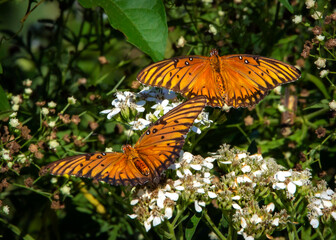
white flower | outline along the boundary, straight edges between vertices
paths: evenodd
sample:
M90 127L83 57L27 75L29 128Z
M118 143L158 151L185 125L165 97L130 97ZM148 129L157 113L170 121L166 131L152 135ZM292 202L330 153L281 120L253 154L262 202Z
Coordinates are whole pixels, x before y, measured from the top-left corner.
M257 214L253 214L251 218L251 222L255 224L257 224L261 222L262 222L262 220Z
M23 85L29 87L32 85L32 80L28 79L27 79L23 81Z
M330 213L332 214L331 215L334 219L335 221L336 219L336 212L334 211Z
M11 118L15 118L17 116L17 112L13 112L8 116Z
M9 122L9 125L15 128L20 125L19 120L15 118L11 118Z
M157 117L161 116L161 114L165 115L168 111L172 109L172 107L167 105L169 104L169 100L166 99L161 102L159 102L155 104L150 108L155 109L154 115Z
M210 24L209 25L209 32L214 35L216 35L217 34L217 30L214 25Z
M15 95L17 96L13 96L11 97L12 103L13 105L17 105L21 103L22 101L20 95Z
M273 92L277 94L277 95L281 95L281 92L282 86L277 86L277 87L273 89Z
M320 73L320 77L323 78L325 77L329 74L329 70L322 70Z
M197 171L200 171L202 168L203 167L199 164L190 164L190 167Z
M24 92L26 93L24 94L31 95L33 91L32 90L31 88L25 88Z
M251 171L251 167L248 165L244 165L241 169L243 173L246 173Z
M6 161L11 160L10 155L10 151L7 149L2 149L1 153L3 161L4 160L8 160Z
M275 218L272 222L272 225L277 226L279 226L279 223L280 219L279 218Z
M49 109L45 107L44 106L41 110L41 113L44 115L48 115L49 113Z
M4 205L6 206L3 206L3 211L7 216L9 213L9 211L10 209L8 205Z
M225 12L221 10L219 10L218 13L218 15L222 17L223 16L225 15Z
M51 102L48 102L48 107L51 108L55 108L57 104L53 101L49 101Z
M18 111L19 110L19 106L20 105L16 104L12 106L12 110L14 111Z
M74 105L75 104L77 100L72 96L70 97L68 97L67 100L69 104Z
M111 147L106 147L105 150L105 152L113 152L113 148Z
M58 140L51 140L49 143L49 148L52 149L56 149L59 145L60 144L56 141Z
M193 159L193 155L192 154L188 152L184 152L182 158L182 160L188 162L186 163L190 163Z
M326 59L320 58L320 57L314 62L318 69L323 68L327 67L326 66Z
M275 179L282 182L286 180L286 178L291 177L289 176L293 176L292 175L291 171L281 171L277 172L274 176Z
M244 230L247 226L247 223L244 217L242 217L241 220L241 226Z
M185 38L182 36L181 35L179 39L178 39L176 47L179 48L181 48L185 46L186 42Z
M316 37L318 41L323 41L325 38L326 37L322 35L319 35L317 36Z
M315 1L313 0L308 0L304 3L306 4L306 8L309 9L314 7L315 5Z
M313 13L315 14L312 15L312 19L313 18L316 20L323 18L321 17L323 16L321 12L317 11Z
M130 126L131 125L133 130L142 130L148 126L151 122L145 119L141 118L140 118L136 121L134 121L130 122Z
M56 121L50 121L48 124L48 126L52 128L56 126Z
M336 111L336 101L334 100L330 102L329 103L330 110Z
M302 22L302 15L295 15L293 19L291 20L296 24L298 24Z
M70 191L71 189L68 185L64 185L64 186L60 188L60 192L64 195L70 195Z
M313 228L318 228L319 224L319 223L318 219L313 219L310 221L310 225L311 224Z
M241 196L237 195L233 197L232 196L232 200L240 200L241 198Z
M151 223L152 219L150 218L153 216L151 216L144 222L144 226L147 233L151 228Z
M164 202L166 198L165 194L164 193L162 190L159 190L157 200L157 206L161 209L165 208L164 207Z
M162 220L159 216L155 216L153 220L153 225L154 227L158 225L162 222Z
M284 111L285 113L286 109L284 105L280 104L277 105L279 106L277 106L279 111L283 113Z
M139 201L139 199L134 199L130 202L130 206L131 204L132 206L137 204Z
M58 178L55 177L51 178L50 182L53 184L56 184L58 180L56 179Z

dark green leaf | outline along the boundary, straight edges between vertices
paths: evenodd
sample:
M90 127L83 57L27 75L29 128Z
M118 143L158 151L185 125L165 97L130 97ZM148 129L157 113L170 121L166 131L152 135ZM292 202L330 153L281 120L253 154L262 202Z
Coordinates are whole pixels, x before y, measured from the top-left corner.
M289 12L291 13L295 12L293 10L293 8L290 4L288 0L280 0L280 1Z
M187 224L185 232L185 237L187 240L191 240L194 234L198 224L201 219L201 213L195 213L197 214L193 215Z
M317 88L321 91L326 99L330 99L330 96L321 79L313 75L308 73L306 78L315 84Z
M152 57L154 61L163 60L165 51L168 33L168 30L164 6L162 1L158 0L139 0L135 1L127 0L78 0L86 8L97 6L102 7L107 15L113 28L117 29L124 33L128 41L133 44Z
M9 101L8 101L6 93L0 85L0 119L2 119L8 117L11 113L12 112L10 106Z

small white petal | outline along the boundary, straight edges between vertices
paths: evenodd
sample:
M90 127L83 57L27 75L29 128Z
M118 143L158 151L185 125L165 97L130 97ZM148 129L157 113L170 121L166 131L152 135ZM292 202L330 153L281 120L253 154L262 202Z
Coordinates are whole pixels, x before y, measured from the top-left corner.
M284 189L286 188L286 184L282 183L275 183L274 185L273 183L273 187L272 185L273 189L279 190L282 189Z
M294 194L296 191L296 185L294 183L290 182L289 182L287 186L288 191L290 194Z
M254 237L252 236L248 236L243 238L246 240L254 240Z
M261 176L263 172L260 170L258 170L252 173L255 177Z
M333 205L331 201L327 200L322 200L324 207L329 208L331 208Z
M173 193L167 192L165 193L166 197L167 197L172 200L175 201L177 201L179 197L179 194L177 193Z
M161 218L157 216L155 217L154 217L153 221L153 225L154 227L160 224L161 222Z
M193 169L198 171L202 169L202 166L198 164L190 164L190 167L193 168Z
M209 184L211 183L211 180L208 178L204 178L203 181L204 183Z
M182 181L178 179L179 180L174 181L174 187L178 186L182 184Z
M208 157L204 159L205 161L210 162L214 162L216 159L212 157Z
M213 199L214 198L218 197L217 196L217 194L213 192L208 192L208 196Z
M175 189L179 191L183 191L185 189L184 186L176 186Z
M275 208L275 204L271 202L271 203L268 204L266 208L267 211L269 212L273 212Z
M220 161L221 164L226 164L224 165L231 164L232 164L232 161Z
M213 164L209 162L205 162L204 164L203 162L203 166L208 167L206 168L211 169L215 166Z
M280 219L279 218L275 218L272 222L272 225L276 226L280 225L279 224Z
M203 207L207 206L205 205L207 204L203 201L199 201L198 204Z
M176 174L179 178L183 178L184 176L179 169L178 171L177 169Z
M136 214L128 214L128 216L132 219L138 218L136 217L139 215Z
M232 200L240 200L241 198L241 196L237 195L233 197L232 196Z
M195 200L194 205L196 213L197 212L201 212L202 210L202 209L199 205L197 200Z
M292 182L298 186L302 186L303 185L303 181L299 180L294 181Z
M251 167L248 165L246 165L241 168L241 169L243 173L246 173L251 171Z
M190 175L190 176L193 175L191 171L188 169L184 169L185 176L186 174L187 176Z
M193 183L193 187L196 188L200 188L203 184L197 181L194 181Z
M262 222L262 220L257 214L253 214L251 218L251 222L255 224L257 224L261 222Z
M204 194L205 192L206 191L202 188L200 188L195 191L198 193Z
M313 219L310 221L310 225L311 224L313 228L318 228L319 224L319 223L318 219Z
M335 221L336 219L336 212L334 211L330 213L332 214L331 215L334 219Z
M130 203L132 206L138 203L139 201L139 199L133 199Z
M234 203L233 202L232 206L234 209L241 210L241 208L238 204Z
M239 160L247 157L247 154L245 153L240 153L236 155L236 159L238 159Z
M286 180L286 178L292 175L293 174L289 171L281 171L277 172L274 176L274 178L282 182Z
M167 219L170 219L172 217L173 213L173 209L171 207L167 207L165 210L165 214L164 214Z
M186 161L188 163L190 163L192 161L193 157L193 155L192 154L188 152L184 152L182 159Z
M321 193L321 198L325 200L331 200L332 199L328 194L326 191Z
M210 178L211 174L209 172L205 172L204 174L204 178Z
M165 208L164 207L164 202L166 198L166 197L162 190L159 190L158 195L157 202L157 206L161 209Z
M144 223L144 226L147 233L151 228L151 224L149 221L149 224L146 220Z
M245 218L242 217L241 220L241 226L244 230L247 226L247 223L245 219Z
M198 134L201 134L201 132L200 128L196 127L197 126L192 126L191 129L192 131Z
M326 192L328 195L333 195L334 193L334 191L330 189L327 189Z

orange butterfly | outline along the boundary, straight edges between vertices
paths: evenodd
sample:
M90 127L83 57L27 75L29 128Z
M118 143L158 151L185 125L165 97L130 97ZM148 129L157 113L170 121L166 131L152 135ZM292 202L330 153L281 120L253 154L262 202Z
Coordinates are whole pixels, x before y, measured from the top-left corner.
M93 178L114 185L142 185L149 182L159 183L161 173L169 167L179 155L185 141L185 137L194 121L206 105L206 97L200 96L191 99L171 110L150 126L133 147L129 145L123 146L123 153L117 152L84 154L65 158L49 164L47 167L53 175L62 175L66 174L81 177Z
M254 55L241 54L233 55L219 56L217 50L212 49L209 57L195 55L193 56L177 57L152 64L142 70L137 76L137 80L147 85L167 88L180 93L189 98L200 95L207 96L207 104L216 107L223 107L224 103L235 108L252 106L256 104L272 89L279 85L297 80L301 74L298 69L290 65L277 60Z

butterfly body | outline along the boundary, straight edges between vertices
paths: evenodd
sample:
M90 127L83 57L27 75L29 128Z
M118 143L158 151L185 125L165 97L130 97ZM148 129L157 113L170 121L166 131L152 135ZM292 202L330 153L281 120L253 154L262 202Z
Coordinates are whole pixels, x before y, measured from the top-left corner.
M235 108L252 106L256 104L272 89L279 85L297 80L300 76L300 71L294 67L290 65L274 59L254 55L242 54L219 56L217 50L213 49L210 53L210 57L194 55L190 56L177 57L155 63L143 69L138 75L137 80L148 85L167 88L180 93L189 98L201 95L207 97L207 104L216 107L222 107L226 104Z
M162 172L170 166L179 155L185 141L185 137L194 121L204 108L206 103L205 97L199 96L179 105L160 118L145 131L134 146L128 145L123 146L123 152L99 152L68 157L49 164L47 167L52 175L70 175L80 177L93 178L100 181L103 181L112 185L142 185L150 182L155 184L159 182Z

